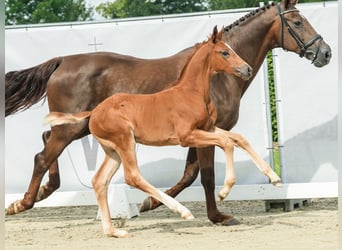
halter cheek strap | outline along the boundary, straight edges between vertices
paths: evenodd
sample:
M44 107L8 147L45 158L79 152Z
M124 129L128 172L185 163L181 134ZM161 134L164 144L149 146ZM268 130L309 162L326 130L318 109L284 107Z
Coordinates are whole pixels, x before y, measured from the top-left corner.
M306 43L303 42L298 35L291 27L286 20L285 21L284 15L291 12L299 12L299 10L295 9L286 10L282 12L281 10L280 3L278 3L277 6L278 11L281 21L282 28L281 31L281 46L285 51L284 44L284 26L286 27L289 33L295 40L300 49L300 52L299 56L302 57L304 56L308 48L312 46L317 40L323 40L322 36L318 34L316 35ZM319 49L317 49L316 52L314 59L313 58L312 63L316 60L318 53Z

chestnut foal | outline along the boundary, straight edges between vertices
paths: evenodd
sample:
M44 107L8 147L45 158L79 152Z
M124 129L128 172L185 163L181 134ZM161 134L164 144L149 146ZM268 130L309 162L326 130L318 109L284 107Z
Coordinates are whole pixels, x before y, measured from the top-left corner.
M226 180L234 169L232 158L233 147L237 144L238 139L235 134L215 127L216 115L216 110L209 96L210 78L216 72L223 71L247 80L252 74L252 68L236 54L222 39L223 28L219 33L215 27L211 36L208 40L198 45L196 51L190 59L183 70L179 80L173 83L173 87L154 94L116 94L106 99L93 110L76 114L53 112L48 115L45 120L53 126L65 124L74 124L89 119L89 127L92 134L100 143L106 154L105 159L93 179L93 184L101 214L104 233L109 236L120 237L125 237L129 234L123 230L116 229L112 226L107 197L107 187L122 161L124 169L125 180L127 184L138 188L163 203L172 210L181 214L184 219L190 219L194 218L190 211L173 198L155 188L142 177L138 168L135 149L136 143L155 146L172 145L180 145L184 147L203 147L215 145L223 149L226 155L227 163ZM229 181L225 181L223 190L219 193L221 197L225 197L230 190Z

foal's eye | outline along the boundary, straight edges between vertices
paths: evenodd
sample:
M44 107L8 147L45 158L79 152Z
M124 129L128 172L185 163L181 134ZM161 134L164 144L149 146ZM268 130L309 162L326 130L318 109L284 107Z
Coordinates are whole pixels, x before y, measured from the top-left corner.
M294 22L294 25L298 28L302 26L302 22L298 20Z
M225 57L229 56L229 52L227 51L222 51L221 54Z

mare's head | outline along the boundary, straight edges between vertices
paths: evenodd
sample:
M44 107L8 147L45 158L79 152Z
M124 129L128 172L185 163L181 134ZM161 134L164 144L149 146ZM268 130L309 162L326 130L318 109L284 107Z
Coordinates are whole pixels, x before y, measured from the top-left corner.
M331 56L331 48L324 42L322 37L316 32L312 26L304 16L300 14L298 8L297 10L295 6L299 0L282 0L277 6L277 10L280 18L278 20L275 24L277 26L275 30L280 30L278 39L278 43L283 49L295 52L301 56L311 60L313 64L317 67L321 67L329 63Z
M210 56L210 64L213 70L217 72L223 71L241 78L244 80L248 80L252 75L252 68L226 43L222 39L222 35L225 29L222 29L219 33L216 26L215 26L212 34L207 43L213 43L214 48L213 49Z

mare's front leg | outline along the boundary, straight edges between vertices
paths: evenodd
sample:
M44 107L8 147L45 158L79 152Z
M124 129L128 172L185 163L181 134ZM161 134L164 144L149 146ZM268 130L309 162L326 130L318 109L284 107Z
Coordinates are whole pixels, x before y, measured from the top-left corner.
M183 175L181 179L176 185L165 191L166 194L172 197L176 197L181 191L188 187L194 182L198 175L199 171L199 165L197 160L197 156L196 149L194 148L189 148L185 168ZM152 210L162 205L162 203L156 199L150 196L143 201L143 202L140 209L140 212L149 211L147 210Z
M219 211L216 204L215 193L215 182L214 161L214 157L215 147L208 147L206 148L198 148L197 153L199 161L201 174L201 182L205 191L206 203L207 211L207 215L210 221L223 225L229 226L231 225L235 225L239 224L239 221L235 219L232 215L224 214ZM235 173L233 176L229 176L229 180L232 180L232 182L227 181L227 174L226 177L225 183L231 183L231 187L234 183L235 177Z
M46 184L42 186L40 186L38 193L36 197L35 202L38 202L42 200L47 198L49 196L56 190L60 187L60 177L59 172L58 161L56 160L54 161L53 161L49 168L48 173L49 171L49 176L48 180ZM51 131L45 131L42 135L42 139L45 147L51 133Z
M37 198L39 188L43 177L50 167L57 159L67 145L74 139L80 136L82 129L80 129L86 125L85 123L81 126L70 129L69 125L56 126L51 129L51 133L49 137L43 150L39 153L35 155L33 172L29 186L27 191L25 194L23 199L16 201L9 205L6 211L6 214L9 215L15 214L24 211L33 207L35 202Z

